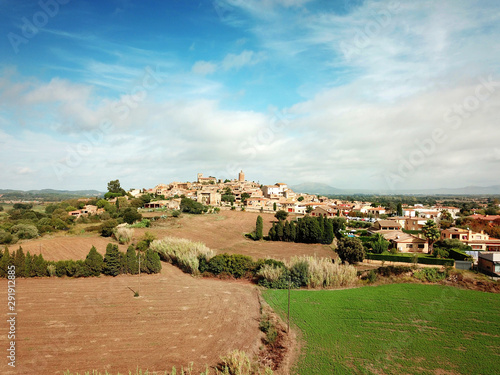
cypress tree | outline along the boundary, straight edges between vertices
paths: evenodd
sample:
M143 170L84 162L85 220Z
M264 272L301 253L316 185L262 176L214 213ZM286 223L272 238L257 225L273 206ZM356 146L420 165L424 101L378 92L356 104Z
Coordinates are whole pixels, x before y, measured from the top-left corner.
M9 263L10 265L10 254L7 246L5 246L4 252L0 260L0 276L3 277L7 277L8 273L7 274Z
M33 259L29 251L28 251L25 258L25 264L24 269L25 273L25 277L33 277L35 273L33 267Z
M276 241L276 232L275 225L273 222L273 224L269 231L268 235L271 241Z
M284 241L288 241L287 242L291 241L291 234L290 223L287 221L285 221L284 228Z
M256 223L256 227L255 236L257 240L262 240L263 236L263 220L261 216L259 215L257 218Z
M325 219L325 226L323 236L323 243L326 244L331 244L333 240L334 237L333 224L331 219L327 219L326 221Z
M151 249L148 249L145 254L145 258L146 272L149 273L159 273L161 270L161 263L160 259L159 254Z
M92 246L84 262L87 269L86 274L89 276L99 276L101 273L103 269L103 256L97 252L96 247Z
M297 227L294 221L290 222L290 241L295 242L296 242L296 233Z
M283 221L280 220L277 225L276 232L276 236L279 241L283 241L284 234L284 230Z
M42 277L47 275L47 264L45 260L44 259L42 254L38 254L40 255L34 255L33 260L33 272L35 276Z
M139 270L138 265L138 261L135 250L133 245L130 245L127 250L126 255L127 273L132 274L137 274Z
M14 259L14 264L16 268L16 276L19 277L24 277L25 275L25 255L21 246L20 246L16 253L16 255Z
M107 275L113 276L117 276L120 272L121 264L120 253L117 245L109 243L107 246L105 255L104 260L103 273Z

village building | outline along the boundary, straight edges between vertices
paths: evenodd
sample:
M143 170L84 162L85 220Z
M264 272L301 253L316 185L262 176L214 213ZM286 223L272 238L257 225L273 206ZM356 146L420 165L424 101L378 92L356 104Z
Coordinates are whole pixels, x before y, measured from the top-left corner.
M385 239L391 243L392 247L395 247L398 251L403 252L419 252L428 253L429 249L428 244L426 239L423 239L413 235L405 233L401 231L390 231L382 233L382 234Z
M441 239L456 239L469 246L474 250L479 251L500 251L500 239L492 238L487 234L482 231L480 233L474 232L471 230L453 227L441 231Z
M398 221L394 220L377 220L369 230L374 233L382 231L401 231L402 227L402 226Z
M478 262L477 266L479 271L492 276L500 277L500 252L480 252L478 256Z

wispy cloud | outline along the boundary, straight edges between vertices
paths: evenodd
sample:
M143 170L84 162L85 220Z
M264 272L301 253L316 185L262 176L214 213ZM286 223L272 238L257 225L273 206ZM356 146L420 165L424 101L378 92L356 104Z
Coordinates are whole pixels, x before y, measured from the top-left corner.
M227 71L232 70L238 70L244 67L255 65L265 60L265 54L261 52L257 53L249 50L245 50L238 54L228 53L221 62L197 61L192 68L192 72L198 74L203 75L212 74L219 70Z

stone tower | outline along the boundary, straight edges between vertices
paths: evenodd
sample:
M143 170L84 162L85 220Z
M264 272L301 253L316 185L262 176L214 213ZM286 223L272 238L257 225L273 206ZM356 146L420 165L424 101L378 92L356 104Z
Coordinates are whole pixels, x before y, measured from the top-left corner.
M245 176L242 170L241 170L238 176L238 181L240 182L244 182L245 180Z

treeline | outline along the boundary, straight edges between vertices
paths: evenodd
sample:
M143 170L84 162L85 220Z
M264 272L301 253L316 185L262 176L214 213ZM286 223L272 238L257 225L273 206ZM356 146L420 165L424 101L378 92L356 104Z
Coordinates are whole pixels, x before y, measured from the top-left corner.
M268 233L268 239L272 241L298 242L303 243L314 243L331 244L335 236L338 238L342 237L341 230L345 229L346 223L345 218L338 217L332 218L327 218L323 216L315 217L307 216L294 221L280 220L274 223Z
M118 246L110 243L107 246L104 257L98 253L94 245L90 250L85 260L76 260L46 261L41 254L37 255L31 255L29 251L25 254L22 247L10 253L7 247L5 249L0 260L0 277L6 277L9 266L14 265L16 270L16 277L39 277L50 276L87 277L98 276L101 274L112 276L116 276L120 274L139 274L139 259L136 253L134 246L129 246L126 253L120 252ZM144 253L139 252L140 256L140 267L141 273L146 273L151 274L160 272L162 267L159 254L148 248Z

